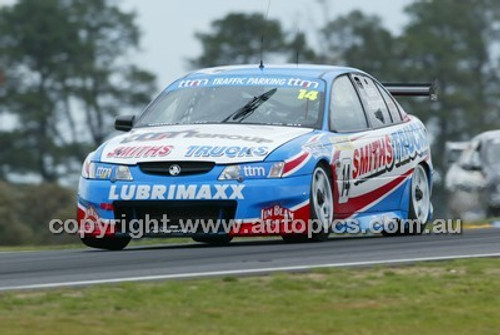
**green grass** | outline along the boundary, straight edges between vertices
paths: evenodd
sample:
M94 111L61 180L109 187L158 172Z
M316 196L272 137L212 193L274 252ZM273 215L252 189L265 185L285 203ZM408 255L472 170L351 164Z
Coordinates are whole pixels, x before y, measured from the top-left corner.
M113 286L97 286L84 288L4 293L0 294L0 333L17 334L206 334L452 334L497 334L500 327L500 259L472 259L464 260L418 264L410 266L343 269L328 269L300 274L278 274L269 276L238 278L232 277L151 283L130 283Z

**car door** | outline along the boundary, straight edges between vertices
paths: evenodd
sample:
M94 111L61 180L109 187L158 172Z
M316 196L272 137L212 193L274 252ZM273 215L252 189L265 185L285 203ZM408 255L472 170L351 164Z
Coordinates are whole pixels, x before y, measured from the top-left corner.
M370 130L365 112L359 96L353 84L352 79L349 75L343 75L336 78L333 82L330 102L329 125L330 131L334 134L331 138L334 149L334 156L332 160L334 179L334 205L336 217L340 219L349 216L357 211L356 200L352 198L357 197L358 190L353 181L353 156L356 149L370 142Z
M367 139L356 148L353 158L353 183L357 189L356 195L363 199L358 206L358 211L373 212L384 212L400 209L402 190L399 186L404 182L400 169L395 166L394 134L404 134L400 137L405 138L402 118L395 103L387 92L374 80L368 76L361 74L353 74L352 78L363 104L371 130Z

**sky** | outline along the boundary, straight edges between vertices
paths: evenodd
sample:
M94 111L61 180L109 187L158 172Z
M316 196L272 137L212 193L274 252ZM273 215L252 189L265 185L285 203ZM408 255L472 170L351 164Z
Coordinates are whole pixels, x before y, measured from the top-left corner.
M199 42L194 37L195 32L209 32L211 22L222 17L231 12L255 12L266 13L269 0L119 0L120 6L127 10L135 10L139 16L137 22L142 32L141 52L133 56L133 60L138 65L154 72L158 78L158 85L162 88L189 71L186 59L199 56L202 50ZM375 14L381 17L385 26L396 34L400 31L406 22L406 17L403 12L404 7L410 4L412 0L329 0L329 13L323 13L321 8L315 0L271 0L269 14L270 19L279 19L288 31L296 31L298 26L301 31L309 32L310 43L315 43L313 31L325 21L325 17L332 18L345 14L355 9L360 9L369 14ZM0 2L13 0L0 0Z

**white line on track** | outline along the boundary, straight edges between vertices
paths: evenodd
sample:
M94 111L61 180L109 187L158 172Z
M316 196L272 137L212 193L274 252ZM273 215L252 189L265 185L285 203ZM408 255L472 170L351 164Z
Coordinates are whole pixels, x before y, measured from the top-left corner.
M500 257L500 253L489 253L485 254L459 255L413 258L409 258L386 260L338 263L310 265L304 265L281 267L260 268L256 269L228 270L217 271L173 274L144 276L89 280L50 283L0 287L0 291L17 290L42 289L66 287L85 286L99 284L107 284L127 282L149 281L173 279L184 279L204 277L234 275L257 274L286 271L297 271L321 268L325 268L348 267L376 265L410 263L424 261L436 261L458 259L480 258L491 257Z

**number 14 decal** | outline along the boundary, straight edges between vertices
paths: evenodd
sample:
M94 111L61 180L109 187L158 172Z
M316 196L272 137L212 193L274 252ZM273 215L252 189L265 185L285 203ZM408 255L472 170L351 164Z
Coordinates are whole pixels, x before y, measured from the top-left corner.
M345 203L348 201L349 197L349 193L351 186L350 181L351 183L351 159L345 158L342 161L342 167L341 172L342 178L341 183L339 189L339 203Z
M312 90L300 89L299 92L299 94L297 98L299 100L307 99L311 101L313 101L317 99L318 97L318 91Z

